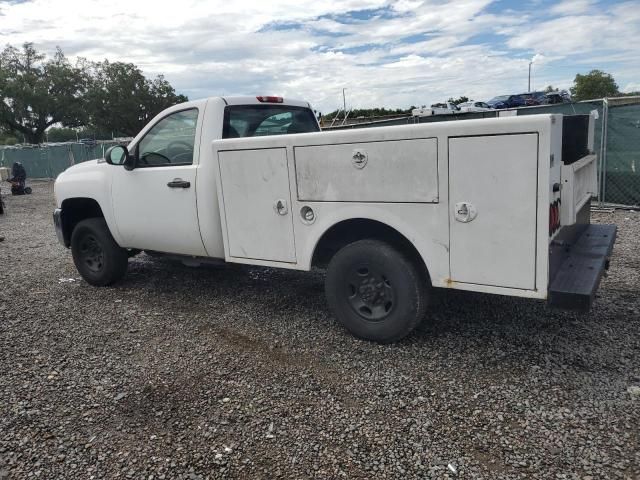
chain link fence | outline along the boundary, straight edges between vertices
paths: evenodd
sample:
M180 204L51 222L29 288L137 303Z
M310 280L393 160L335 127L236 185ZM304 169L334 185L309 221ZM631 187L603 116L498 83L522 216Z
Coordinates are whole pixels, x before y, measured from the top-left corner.
M605 110L604 143L602 167L603 172L601 190L603 201L609 203L628 205L640 205L640 97L628 97L630 98L612 99L603 102Z
M595 125L595 150L598 154L599 163L598 168L599 187L598 198L600 203L634 206L640 205L640 97L622 97L567 104L519 109L517 115L524 115L542 113L587 114L594 110L599 113Z
M514 114L523 115L550 113L575 114L588 114L595 110L599 113L595 126L595 150L598 154L599 162L599 186L598 199L601 204L614 204L632 206L640 206L640 97L622 97L575 103L522 108L516 110ZM16 161L22 162L30 178L54 178L71 165L89 160L103 157L104 151L117 142L101 142L94 145L70 143L29 148L0 147L0 166L10 167ZM339 126L330 129L368 128L372 127L473 119L496 117L503 111L484 112L389 119L361 124Z

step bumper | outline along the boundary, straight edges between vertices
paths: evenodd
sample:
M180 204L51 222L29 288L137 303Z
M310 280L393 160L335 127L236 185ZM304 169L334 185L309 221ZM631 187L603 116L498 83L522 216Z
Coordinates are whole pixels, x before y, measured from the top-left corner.
M609 262L616 237L617 227L614 225L588 224L570 241L554 242L551 247L550 264L558 266L551 271L549 288L548 301L550 306L567 309L585 311L589 310L591 306L602 277L609 266Z

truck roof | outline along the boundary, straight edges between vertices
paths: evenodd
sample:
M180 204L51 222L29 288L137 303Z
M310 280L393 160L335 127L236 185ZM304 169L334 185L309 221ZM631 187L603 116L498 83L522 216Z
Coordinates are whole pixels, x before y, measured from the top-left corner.
M223 96L221 97L227 105L236 105L259 104L274 104L294 106L309 108L312 106L306 101L288 98L265 96L257 97L259 96ZM275 98L283 100L276 102L258 100L258 98Z
M188 101L174 105L160 112L157 116L161 116L174 111L182 110L186 108L203 106L209 100L221 99L227 105L282 105L299 107L312 109L310 103L302 100L271 96L213 96ZM257 99L262 97L262 101Z

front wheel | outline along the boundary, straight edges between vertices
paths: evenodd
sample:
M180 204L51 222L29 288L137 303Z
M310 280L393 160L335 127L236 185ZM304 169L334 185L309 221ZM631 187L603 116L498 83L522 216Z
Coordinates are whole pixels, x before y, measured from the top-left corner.
M325 287L328 302L338 320L355 335L364 339L385 343L396 341L404 337L416 328L425 315L429 285L422 268L391 245L381 241L368 239L358 241L346 246L335 254L328 266Z
M77 269L85 281L94 286L105 286L110 285L121 279L126 274L128 263L128 252L117 244L113 238L106 223L103 218L91 218L79 222L74 229L71 238L71 247L73 259Z

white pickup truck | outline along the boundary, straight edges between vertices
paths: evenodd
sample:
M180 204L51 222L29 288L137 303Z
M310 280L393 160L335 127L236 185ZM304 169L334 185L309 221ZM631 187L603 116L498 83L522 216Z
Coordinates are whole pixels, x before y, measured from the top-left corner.
M412 110L412 116L417 117L421 117L439 115L451 115L456 113L460 113L460 109L453 103L448 102L444 103L433 104L429 107L423 106Z
M71 249L77 269L87 282L100 286L114 283L126 274L128 258L140 251L171 254L190 262L222 261L301 270L326 267L326 297L337 319L356 336L381 342L397 341L413 330L424 317L432 288L457 289L546 300L554 306L589 309L607 264L617 232L614 225L590 225L590 201L596 190L596 157L593 151L593 118L585 116L540 115L321 132L308 103L273 97L224 97L189 102L169 108L150 122L127 147L112 147L103 159L71 166L56 179L54 221L60 242Z

